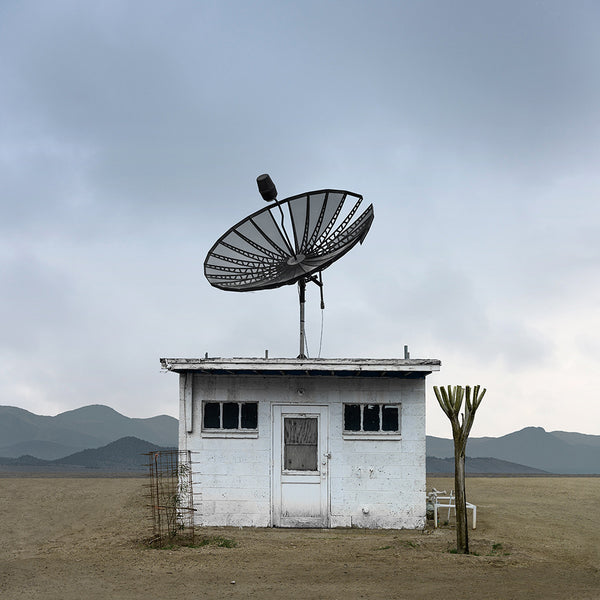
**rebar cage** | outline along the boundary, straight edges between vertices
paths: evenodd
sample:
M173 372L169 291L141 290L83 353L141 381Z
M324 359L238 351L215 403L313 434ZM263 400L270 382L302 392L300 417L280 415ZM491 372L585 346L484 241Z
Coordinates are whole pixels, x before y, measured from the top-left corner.
M149 540L152 545L163 546L170 543L185 541L192 544L194 540L194 509L192 481L192 466L191 455L190 451L170 450L145 453L148 458L148 472L149 482L146 487L153 526L153 537Z

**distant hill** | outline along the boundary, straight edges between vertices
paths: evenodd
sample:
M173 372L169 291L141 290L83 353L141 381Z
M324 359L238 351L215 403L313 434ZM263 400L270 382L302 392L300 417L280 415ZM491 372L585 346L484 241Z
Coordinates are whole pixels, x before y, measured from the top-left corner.
M173 447L163 447L134 437L128 436L117 440L97 449L89 449L52 461L55 465L74 465L89 468L108 470L145 470L148 463L148 458L144 453L177 449Z
M465 463L466 474L503 474L507 475L514 474L548 474L548 472L523 465L489 457L485 458L473 458L467 457ZM428 474L447 474L454 473L454 458L442 458L426 456L426 469Z
M147 471L148 458L144 453L166 450L177 449L175 448L164 447L133 437L124 437L99 448L80 451L69 456L49 461L40 459L33 456L23 456L16 458L0 457L0 466L10 467L14 470L33 467L40 471L67 471L77 469L92 469L116 473L129 471L134 472Z
M600 474L600 436L596 436L565 432L547 432L541 427L528 427L519 431L500 437L469 438L466 451L468 458L490 457L523 465L551 473L570 474ZM449 439L427 436L427 455L442 458L453 458L453 441Z
M18 457L24 455L29 455L37 457L43 457L48 460L68 455L78 450L78 446L69 446L55 442L48 441L30 440L16 443L8 446L0 447L0 456L11 457Z
M0 456L9 457L16 457L26 454L48 460L64 457L85 449L97 448L124 437L135 437L162 446L176 446L178 442L178 421L172 417L164 415L144 419L127 417L105 405L90 405L60 414L53 417L37 415L23 409L9 406L0 406Z
M554 431L550 433L556 437L568 443L576 445L578 444L591 446L596 447L600 447L600 435L591 435L572 432L558 431Z

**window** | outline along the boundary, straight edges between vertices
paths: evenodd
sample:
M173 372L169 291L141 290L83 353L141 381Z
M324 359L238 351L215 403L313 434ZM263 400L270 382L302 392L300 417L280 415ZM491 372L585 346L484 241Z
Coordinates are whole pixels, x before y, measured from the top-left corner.
M290 418L286 417L284 420L284 470L313 471L318 471L318 418Z
M258 427L258 402L203 402L203 430L207 431L232 432L243 432L256 431Z
M361 433L374 434L399 434L400 430L400 405L380 404L344 404L344 434L357 434Z

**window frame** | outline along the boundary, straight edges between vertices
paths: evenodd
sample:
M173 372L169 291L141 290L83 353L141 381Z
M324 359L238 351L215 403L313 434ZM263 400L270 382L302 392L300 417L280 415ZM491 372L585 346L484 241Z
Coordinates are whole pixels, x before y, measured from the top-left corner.
M378 440L398 440L402 439L402 402L343 402L341 418L342 436L343 439ZM379 405L380 423L378 431L366 431L362 429L364 421L364 411L365 407ZM359 406L360 410L360 425L361 429L357 431L345 430L345 407L348 405ZM394 407L398 409L398 430L386 431L382 430L383 424L381 418L383 407Z
M259 401L240 401L218 400L202 400L200 408L201 414L201 433L202 437L211 438L257 438L259 434L258 420L259 412ZM255 404L257 411L257 427L253 429L247 428L223 428L223 421L224 415L223 404L238 404L238 422L241 426L241 413L243 404ZM204 422L205 408L206 404L219 404L219 412L220 428L215 428L211 427L209 428L205 427Z
M302 415L290 414L284 414L282 420L282 454L281 458L282 462L282 475L294 475L309 476L318 475L320 472L319 459L321 443L320 438L321 419L319 414ZM310 445L315 448L314 455L316 467L314 470L310 469L294 469L285 467L287 453L286 450L291 447L297 445L292 443L286 443L286 426L285 422L289 419L303 419L316 421L316 426L315 430L316 438L315 444Z

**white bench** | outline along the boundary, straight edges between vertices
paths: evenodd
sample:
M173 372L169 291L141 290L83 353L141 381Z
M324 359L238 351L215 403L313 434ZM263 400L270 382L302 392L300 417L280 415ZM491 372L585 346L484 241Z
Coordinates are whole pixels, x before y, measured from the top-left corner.
M452 489L449 494L445 491L439 491L433 488L432 492L429 493L428 498L431 504L433 504L434 514L434 527L438 528L438 515L439 509L448 508L448 513L447 517L449 520L452 510L456 511L454 491ZM477 506L469 502L466 502L467 510L472 510L472 528L476 530L476 516Z

